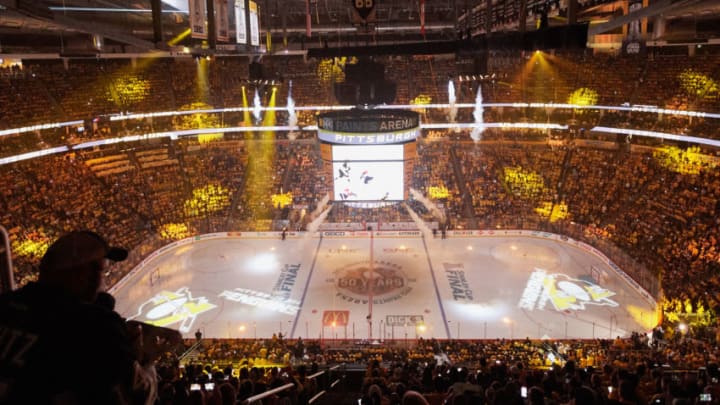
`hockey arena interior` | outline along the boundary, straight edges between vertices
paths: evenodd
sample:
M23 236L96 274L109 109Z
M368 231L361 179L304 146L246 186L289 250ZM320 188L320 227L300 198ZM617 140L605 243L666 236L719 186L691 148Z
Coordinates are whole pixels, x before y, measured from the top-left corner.
M88 229L128 251L127 258L105 269L101 281L120 319L179 333L183 341L166 349L156 365L155 396L145 403L312 404L576 404L719 403L720 193L720 3L700 0L253 0L0 0L0 225L4 230L2 293L37 284L46 251L62 234ZM13 339L0 319L0 347L13 348Z

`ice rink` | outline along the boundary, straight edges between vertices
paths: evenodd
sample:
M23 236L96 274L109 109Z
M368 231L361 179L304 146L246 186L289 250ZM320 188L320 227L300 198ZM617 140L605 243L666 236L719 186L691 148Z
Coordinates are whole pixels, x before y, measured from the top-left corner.
M291 338L356 339L413 339L417 337L446 339L519 338L608 338L628 335L633 331L647 331L655 325L655 302L589 246L551 234L523 231L450 232L445 240L415 231L397 232L350 232L290 233L284 242L275 232L221 233L181 240L154 253L111 290L117 299L117 309L123 316L180 330L188 338L200 329L205 337L260 338L279 333Z

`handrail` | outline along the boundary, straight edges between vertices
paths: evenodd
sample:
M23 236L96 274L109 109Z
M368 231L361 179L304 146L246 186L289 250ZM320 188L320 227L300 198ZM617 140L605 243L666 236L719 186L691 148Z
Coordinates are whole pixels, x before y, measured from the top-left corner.
M308 378L316 378L321 375L325 373L326 371L330 371L338 369L342 365L338 364L329 368L325 371L320 371L308 376ZM308 404L311 404L322 396L327 393L327 390L322 390L308 400ZM329 385L329 388L332 388L340 382L340 379L338 378Z
M324 390L322 390L308 400L308 404L311 404L327 392Z
M310 379L315 378L323 374L327 371L332 371L340 367L341 365L340 364L333 366L328 368L328 369L323 371L319 371L311 375L309 375L306 377Z
M293 387L295 384L289 383L284 385L262 393L250 397L246 399L241 403L245 404L249 404L255 401L257 401L279 392L280 392Z
M191 353L199 347L202 342L202 340L197 340L194 344L179 356L178 357L178 361L180 362L184 360Z
M4 227L0 226L0 234L2 237L2 244L0 247L0 253L4 253L4 257L1 258L3 262L0 266L0 293L10 292L15 289L15 284L12 263L11 251L9 243L9 237L7 231Z

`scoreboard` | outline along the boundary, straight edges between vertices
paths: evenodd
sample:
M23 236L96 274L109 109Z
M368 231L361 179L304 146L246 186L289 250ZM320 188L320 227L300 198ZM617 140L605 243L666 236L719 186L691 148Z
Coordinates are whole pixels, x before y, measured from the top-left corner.
M323 160L326 178L333 178L333 200L354 203L358 206L372 207L384 204L395 203L406 199L408 192L407 188L416 156L415 141L420 132L419 116L416 112L401 110L372 110L356 109L349 111L323 113L318 116L318 136L321 142L321 156Z

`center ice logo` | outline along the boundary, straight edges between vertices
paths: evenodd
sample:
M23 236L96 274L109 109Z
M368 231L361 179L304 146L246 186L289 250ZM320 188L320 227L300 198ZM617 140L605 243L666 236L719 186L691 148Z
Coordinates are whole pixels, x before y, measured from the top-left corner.
M411 284L417 280L407 278L399 265L382 261L376 261L371 269L367 262L352 264L335 271L336 278L327 280L334 283L338 291L337 296L342 299L350 302L366 304L372 295L374 304L380 304L397 300L408 294L412 289Z
M561 273L547 274L543 269L535 269L528 281L518 306L525 310L544 309L549 301L557 311L576 310L585 310L587 305L618 307L618 303L610 299L615 293L589 281L573 278Z

